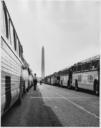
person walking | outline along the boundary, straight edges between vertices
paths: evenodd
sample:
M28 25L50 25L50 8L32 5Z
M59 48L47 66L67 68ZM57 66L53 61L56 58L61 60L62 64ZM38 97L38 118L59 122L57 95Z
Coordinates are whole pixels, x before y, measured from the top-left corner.
M36 90L37 83L37 79L36 74L35 72L33 81L34 85L34 90Z

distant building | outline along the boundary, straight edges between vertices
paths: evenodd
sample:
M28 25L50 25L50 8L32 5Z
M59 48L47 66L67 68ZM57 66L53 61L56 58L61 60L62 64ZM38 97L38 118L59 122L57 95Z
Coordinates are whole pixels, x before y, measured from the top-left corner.
M45 58L44 45L42 48L42 52L41 65L41 78L43 79L45 76Z

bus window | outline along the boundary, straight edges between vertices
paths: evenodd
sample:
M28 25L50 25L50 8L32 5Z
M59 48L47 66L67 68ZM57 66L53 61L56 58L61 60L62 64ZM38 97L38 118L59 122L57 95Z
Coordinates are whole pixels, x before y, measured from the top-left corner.
M18 42L18 45L19 53L18 54L20 58L20 51L21 53L20 48L20 42Z
M21 50L21 59L23 59L23 51L22 44L20 48Z
M13 31L14 39L14 48L16 52L16 46L17 48L16 43L16 33L13 27Z
M13 47L14 47L14 37L13 30L13 26L10 20L10 42Z
M19 44L19 56L21 59L21 44Z
M17 43L16 42L17 45L17 52L19 56L19 43L18 36L16 41Z
M4 4L3 3L4 16L4 20L5 32L6 37L9 38L9 20L6 8Z

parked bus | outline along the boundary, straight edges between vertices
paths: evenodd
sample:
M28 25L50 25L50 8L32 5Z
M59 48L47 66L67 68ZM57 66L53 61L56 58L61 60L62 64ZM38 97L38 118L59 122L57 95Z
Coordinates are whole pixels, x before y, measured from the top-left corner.
M75 64L68 68L64 70L62 70L56 73L59 78L58 80L56 76L56 75L47 76L47 79L46 80L48 84L48 78L52 79L53 78L56 80L49 83L50 84L61 86L63 86L69 88L75 88L75 90L78 90L80 88L93 91L95 94L99 94L100 78L100 56L98 55L94 57L88 59Z
M0 12L1 16L0 20L1 24L1 59L1 66L0 70L1 74L1 115L3 115L17 100L19 104L20 103L21 103L22 96L24 87L24 83L23 72L25 66L23 60L23 49L19 39L13 23L7 8L5 3L4 1L0 1Z
M99 88L100 72L100 56L96 56L94 57L89 59L76 64L72 67L72 86L75 87L76 91L77 90L80 88L86 89L94 91L95 94L98 94L99 92Z

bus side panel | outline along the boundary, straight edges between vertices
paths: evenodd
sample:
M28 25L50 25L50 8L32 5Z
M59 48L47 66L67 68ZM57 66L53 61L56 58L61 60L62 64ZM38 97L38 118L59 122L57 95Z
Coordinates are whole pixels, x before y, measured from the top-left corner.
M47 83L50 84L51 83L50 78L47 78Z
M22 72L23 75L22 75L25 82L25 90L26 92L28 88L28 84L29 76L28 69L24 69Z
M54 85L55 83L55 77L51 77L51 84Z
M6 105L6 109L9 109L10 106L17 100L19 96L20 88L19 89L20 84L21 68L21 64L17 57L14 54L3 39L2 38L1 45L1 73L2 71L1 76L2 79L1 84L1 90L2 94L1 96L3 99L1 101L2 106L1 110L3 111L5 109L5 105ZM9 87L6 87L6 85L5 80L7 76L10 80ZM7 107L7 96L10 95L11 95L11 98L8 99L10 100L9 103L10 101L8 108ZM8 93L7 92L7 88L9 88ZM4 96L5 97L5 101L4 98ZM6 88L6 93L5 91Z
M25 89L27 92L28 84L28 80L25 80Z
M93 90L93 86L95 78L96 79L98 79L98 72L96 71L92 71L88 72L78 73L73 73L73 84L71 85L75 86L75 81L77 78L78 82L78 87L86 89Z
M53 80L53 77L51 77L51 82L52 86L54 82Z
M65 76L61 76L60 80L62 85L63 86L67 86L69 76L68 78L68 75L63 75Z

